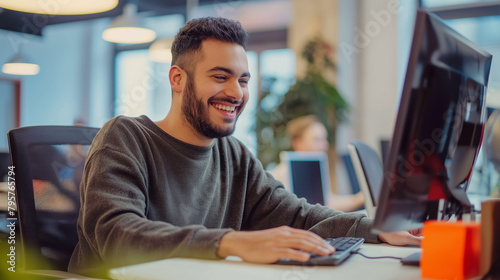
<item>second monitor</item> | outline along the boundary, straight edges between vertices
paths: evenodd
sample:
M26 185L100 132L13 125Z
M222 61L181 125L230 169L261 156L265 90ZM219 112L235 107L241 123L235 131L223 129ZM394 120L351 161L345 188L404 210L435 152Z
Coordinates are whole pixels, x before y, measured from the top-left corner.
M289 179L291 190L294 193L299 197L304 197L309 203L314 204L318 203L324 205L326 204L326 198L328 197L330 186L330 179L328 163L328 159L325 153L319 152L282 152L280 155L280 159L288 165L289 173Z

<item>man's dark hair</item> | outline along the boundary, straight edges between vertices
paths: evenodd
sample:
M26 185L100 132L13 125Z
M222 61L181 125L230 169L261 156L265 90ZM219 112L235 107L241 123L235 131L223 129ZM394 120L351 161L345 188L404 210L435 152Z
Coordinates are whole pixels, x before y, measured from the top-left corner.
M172 56L172 65L178 65L190 74L194 69L194 62L199 58L197 52L201 47L202 41L209 39L213 39L229 43L234 43L246 48L248 37L248 35L239 22L230 19L217 17L205 17L191 20L181 29L175 37L171 48Z

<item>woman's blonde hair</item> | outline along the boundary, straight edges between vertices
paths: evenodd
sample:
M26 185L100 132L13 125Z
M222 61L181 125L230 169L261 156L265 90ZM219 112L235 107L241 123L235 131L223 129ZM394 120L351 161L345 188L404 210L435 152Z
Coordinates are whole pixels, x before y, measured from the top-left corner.
M286 133L288 138L291 142L302 137L306 129L310 127L312 125L317 123L322 124L319 120L315 115L307 115L299 117L298 117L288 122L287 126L286 127Z

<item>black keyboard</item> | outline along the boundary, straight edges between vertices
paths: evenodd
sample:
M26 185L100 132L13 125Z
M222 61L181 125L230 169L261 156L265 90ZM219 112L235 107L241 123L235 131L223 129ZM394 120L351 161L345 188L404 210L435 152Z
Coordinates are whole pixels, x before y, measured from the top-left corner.
M335 248L335 252L333 254L326 256L321 256L311 253L311 256L309 260L305 262L296 261L288 259L282 259L275 263L277 264L292 265L310 265L331 266L340 264L350 256L352 252L356 252L361 245L363 244L364 240L363 238L345 237L338 238L328 238L324 240Z

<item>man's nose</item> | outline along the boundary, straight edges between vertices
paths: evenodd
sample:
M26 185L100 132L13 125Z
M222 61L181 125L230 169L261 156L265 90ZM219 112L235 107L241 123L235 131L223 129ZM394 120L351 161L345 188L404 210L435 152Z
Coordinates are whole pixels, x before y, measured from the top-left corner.
M239 82L237 81L229 83L228 83L226 88L224 91L225 95L235 100L240 100L242 99L244 95L244 91Z

